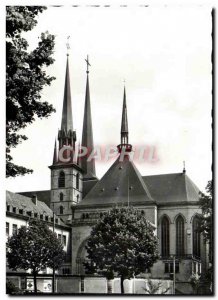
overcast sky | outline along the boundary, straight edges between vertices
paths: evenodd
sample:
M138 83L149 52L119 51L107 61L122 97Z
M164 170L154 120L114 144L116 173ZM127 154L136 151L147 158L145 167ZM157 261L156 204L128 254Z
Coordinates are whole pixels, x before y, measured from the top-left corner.
M191 7L128 7L124 8L114 7L51 7L40 15L36 28L25 35L32 49L36 46L40 33L47 30L56 36L54 63L47 71L51 75L56 77L51 86L43 89L42 98L53 104L57 112L47 119L38 120L24 130L29 139L12 151L14 162L34 170L34 174L7 180L7 189L13 191L25 191L50 189L50 171L48 167L52 162L54 140L60 128L66 63L66 39L70 35L70 65L71 91L74 127L77 132L78 140L81 140L81 134L85 96L86 72L85 59L88 53L91 65L90 72L90 86L94 141L96 145L117 145L120 141L120 128L123 93L123 78L126 80L127 103L129 127L129 141L134 146L141 145L154 146L159 159L157 163L145 162L136 164L141 174L146 175L182 172L184 159L186 163L187 174L203 191L211 175L211 108L212 104L211 93L211 12L209 8L197 6ZM96 162L96 168L99 179L107 171L112 162L106 163Z

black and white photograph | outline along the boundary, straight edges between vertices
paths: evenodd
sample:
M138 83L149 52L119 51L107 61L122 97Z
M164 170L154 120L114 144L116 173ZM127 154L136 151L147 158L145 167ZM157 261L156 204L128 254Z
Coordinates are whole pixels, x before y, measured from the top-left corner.
M213 158L214 48L215 9L210 5L187 4L181 5L150 4L130 5L123 3L80 4L74 1L70 4L37 6L11 5L5 6L5 29L6 59L5 63L6 105L6 148L5 211L6 234L5 269L5 294L27 296L44 295L77 296L103 295L130 296L145 295L178 296L214 295L214 261Z

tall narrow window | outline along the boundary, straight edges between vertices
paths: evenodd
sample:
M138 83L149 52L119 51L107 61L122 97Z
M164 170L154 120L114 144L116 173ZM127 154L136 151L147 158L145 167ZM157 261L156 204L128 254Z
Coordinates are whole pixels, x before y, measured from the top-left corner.
M9 224L10 223L6 222L6 236L9 236Z
M184 220L182 216L181 215L177 217L176 222L176 255L179 256L183 256L184 254Z
M62 170L59 175L58 182L58 186L59 188L64 187L65 187L65 174Z
M60 194L60 201L63 201L63 198L64 196L62 192Z
M165 216L164 216L161 223L161 240L162 256L164 257L168 257L170 253L170 247L169 230L169 221L167 217Z
M12 234L17 234L17 229L18 231L17 227L17 224L13 224L12 227Z
M192 226L192 232L193 240L192 238L193 244L193 256L198 257L196 258L200 258L200 230L199 232L200 226L200 218L197 216L196 215L193 219Z
M63 206L60 206L60 214L63 214Z
M79 189L79 173L77 173L76 176L76 189Z

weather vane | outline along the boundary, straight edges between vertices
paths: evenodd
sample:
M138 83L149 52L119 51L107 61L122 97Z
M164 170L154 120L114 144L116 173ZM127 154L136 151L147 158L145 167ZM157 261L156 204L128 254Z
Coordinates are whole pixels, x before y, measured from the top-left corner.
M88 75L89 71L89 66L91 66L89 62L89 58L87 54L87 59L85 59L85 60L87 64L87 70L86 72Z
M69 42L70 36L68 36L67 39L66 48L67 46L67 56L69 56L70 43Z

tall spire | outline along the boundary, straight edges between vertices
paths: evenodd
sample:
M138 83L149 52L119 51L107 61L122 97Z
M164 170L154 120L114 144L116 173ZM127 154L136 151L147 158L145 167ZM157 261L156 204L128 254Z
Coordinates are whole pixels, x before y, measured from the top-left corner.
M87 72L86 91L85 100L84 117L83 124L82 141L82 145L83 147L87 147L88 150L88 154L90 154L94 147L93 142L93 132L92 127L91 108L90 100L89 79L89 68L90 64L87 55L87 59L85 60L87 64L87 69L86 74ZM86 157L82 157L81 164L82 168L84 172L84 179L87 179L96 178L95 163L94 159L90 160L92 161L87 161L88 157L89 156L84 156Z
M53 165L57 163L58 162L57 151L56 138L55 140L54 150L53 159Z
M65 81L64 96L62 113L61 130L65 131L67 134L69 130L73 130L73 125L72 112L71 97L70 84L69 65L69 53L67 56L66 72Z
M124 89L123 104L122 116L121 127L121 144L128 144L128 123L127 114L126 97L126 92L125 87L124 85Z
M128 129L128 122L127 113L126 96L126 90L124 85L123 107L122 110L121 130L121 144L117 146L120 153L123 147L125 150L130 152L132 150L132 146L129 144L129 140L128 135L129 134Z

